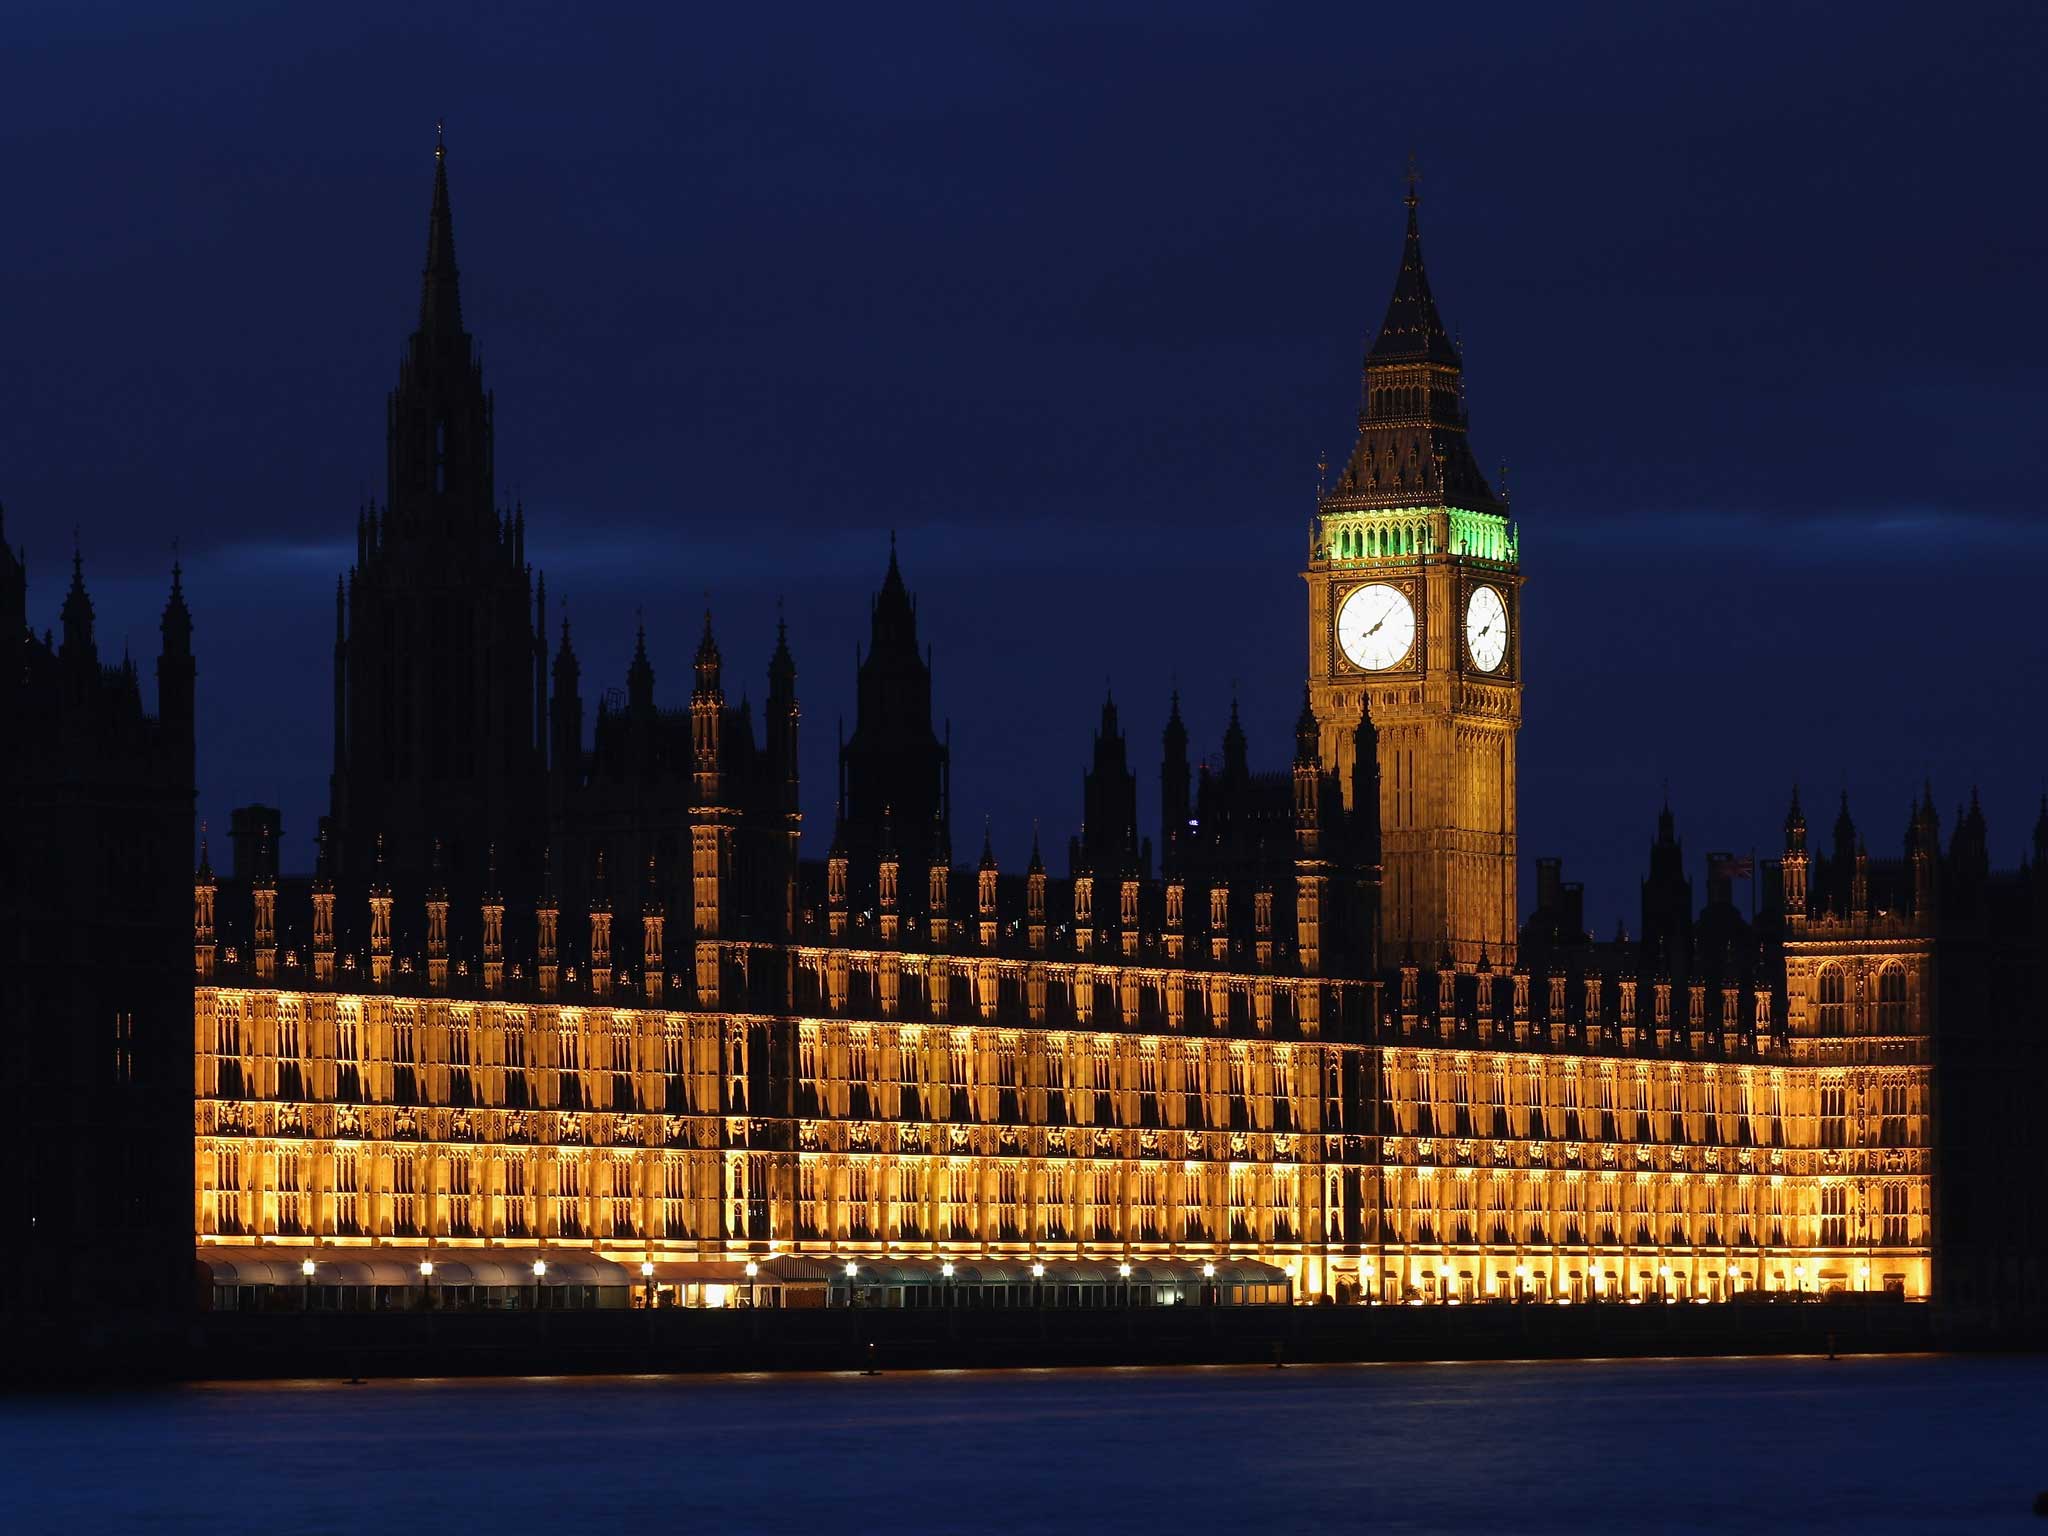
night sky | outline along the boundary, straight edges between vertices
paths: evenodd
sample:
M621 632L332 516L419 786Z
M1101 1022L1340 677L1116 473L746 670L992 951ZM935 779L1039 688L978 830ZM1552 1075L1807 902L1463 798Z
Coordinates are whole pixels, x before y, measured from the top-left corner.
M1303 565L1318 462L1350 447L1362 342L1377 328L1399 259L1403 163L1420 157L1425 251L1445 320L1463 339L1478 460L1507 465L1527 573L1521 851L1563 854L1598 927L1636 918L1636 887L1665 781L1696 869L1708 847L1772 850L1792 781L1821 825L1846 784L1876 856L1896 854L1911 792L1930 774L1943 816L1980 784L1997 864L2019 858L2043 792L2048 348L2039 102L2048 7L1959 3L1357 6L670 6L556 17L518 8L145 6L31 0L8 7L0 114L0 504L30 563L32 620L54 625L76 525L106 652L152 657L174 539L180 542L200 658L200 811L219 829L238 802L282 804L287 867L308 867L329 764L332 598L364 492L383 490L385 398L417 309L437 118L445 116L463 304L497 402L498 487L526 505L529 554L572 619L588 698L622 680L642 608L663 703L680 704L708 591L733 693L762 694L780 594L800 672L808 817L830 825L833 738L894 527L953 732L956 855L972 858L986 813L1005 865L1021 865L1035 817L1057 843L1080 819L1080 774L1106 682L1113 685L1140 772L1141 820L1156 830L1158 734L1176 677L1196 743L1216 752L1236 681L1257 766L1286 763L1304 668Z

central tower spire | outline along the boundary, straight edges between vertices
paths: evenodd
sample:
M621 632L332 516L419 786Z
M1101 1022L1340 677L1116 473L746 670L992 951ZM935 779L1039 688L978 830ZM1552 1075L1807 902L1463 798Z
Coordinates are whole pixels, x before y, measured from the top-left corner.
M422 335L462 335L458 278L447 179L444 125L436 124L435 173L426 258L423 273L419 330Z
M338 876L346 883L362 879L380 837L387 851L388 878L402 897L433 882L447 887L458 926L479 906L493 846L501 878L521 889L538 870L545 811L545 670L536 666L538 609L524 552L523 515L502 516L494 501L494 409L461 314L445 139L437 132L418 325L408 338L387 407L387 490L381 514L373 508L359 525L357 563L344 587L346 619L336 643L337 736L332 817ZM438 872L430 861L437 844L442 850Z

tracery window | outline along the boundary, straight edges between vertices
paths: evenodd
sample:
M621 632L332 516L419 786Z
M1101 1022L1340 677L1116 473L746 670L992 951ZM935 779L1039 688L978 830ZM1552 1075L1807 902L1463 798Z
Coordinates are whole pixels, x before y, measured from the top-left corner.
M1844 1145L1845 1125L1846 1089L1840 1082L1822 1086L1819 1091L1819 1146L1836 1147Z
M1848 1222L1847 1187L1840 1184L1823 1186L1821 1193L1819 1242L1824 1246L1842 1246L1847 1242Z
M1817 978L1818 1032L1823 1037L1840 1037L1846 1033L1848 1012L1846 976L1841 966L1835 965L1822 967Z
M1878 1033L1885 1035L1898 1035L1907 1031L1907 1000L1905 968L1897 964L1888 964L1880 971L1878 993Z

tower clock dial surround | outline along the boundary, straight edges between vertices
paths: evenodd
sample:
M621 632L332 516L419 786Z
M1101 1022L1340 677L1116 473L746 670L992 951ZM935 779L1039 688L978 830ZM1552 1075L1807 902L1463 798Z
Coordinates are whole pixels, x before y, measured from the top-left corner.
M1474 588L1468 600L1465 624L1467 648L1473 664L1481 673L1493 673L1501 667L1506 655L1508 636L1508 621L1504 603L1498 591L1492 587L1483 585Z
M1415 639L1416 623L1414 607L1407 595L1398 588L1381 582L1358 587L1345 597L1337 614L1336 633L1339 647L1350 663L1368 672L1388 671L1410 653Z

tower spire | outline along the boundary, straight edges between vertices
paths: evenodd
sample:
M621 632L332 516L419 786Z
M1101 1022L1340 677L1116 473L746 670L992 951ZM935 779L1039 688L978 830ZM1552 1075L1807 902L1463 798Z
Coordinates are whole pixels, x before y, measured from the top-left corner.
M446 168L444 125L437 123L435 153L435 176L421 298L420 331L426 335L460 333L462 329L458 282Z
M1432 362L1457 367L1461 360L1438 311L1426 274L1419 231L1419 174L1411 154L1407 173L1406 226L1402 259L1383 324L1367 356L1368 363L1397 362Z

